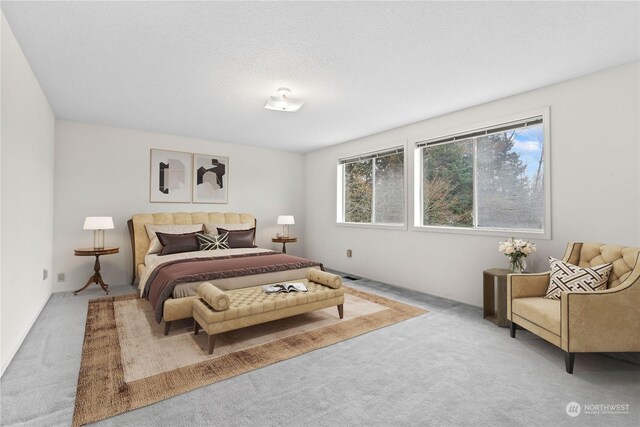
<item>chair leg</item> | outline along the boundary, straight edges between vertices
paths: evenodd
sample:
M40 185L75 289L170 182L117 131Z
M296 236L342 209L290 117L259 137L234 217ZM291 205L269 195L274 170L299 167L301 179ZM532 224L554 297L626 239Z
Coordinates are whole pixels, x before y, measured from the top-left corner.
M208 354L212 354L214 349L215 337L215 335L209 335L208 340L209 347L208 348Z
M337 305L337 307L340 320L341 319L343 319L343 304L341 304Z
M569 352L565 352L565 362L566 372L570 374L573 374L573 370L575 358L575 353Z
M517 325L513 322L510 322L510 336L513 338L515 338L516 334L516 329Z
M198 335L198 334L200 327L199 323L194 319L194 335Z
M165 321L164 336L165 334L165 336L169 334L170 326L171 328L172 321Z

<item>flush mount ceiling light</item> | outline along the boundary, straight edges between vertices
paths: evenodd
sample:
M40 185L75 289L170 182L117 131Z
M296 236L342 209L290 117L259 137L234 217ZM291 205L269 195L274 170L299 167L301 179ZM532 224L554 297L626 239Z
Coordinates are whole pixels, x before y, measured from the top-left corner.
M290 89L282 87L277 90L279 96L271 96L268 101L264 108L278 111L295 112L304 104L303 100L290 99L288 96L291 92Z

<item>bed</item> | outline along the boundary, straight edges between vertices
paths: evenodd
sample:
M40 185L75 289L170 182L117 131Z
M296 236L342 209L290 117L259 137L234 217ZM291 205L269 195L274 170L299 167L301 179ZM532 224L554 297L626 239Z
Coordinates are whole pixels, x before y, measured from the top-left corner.
M169 332L172 321L192 317L193 300L197 298L197 287L206 280L223 290L236 289L270 283L300 279L305 277L310 268L322 269L322 265L316 262L257 247L248 247L202 251L181 252L164 255L153 253L158 243L149 231L176 234L183 232L189 233L198 228L205 234L220 227L234 231L256 228L257 222L253 215L245 213L195 212L197 213L173 213L135 214L128 222L133 258L132 286L137 284L141 297L149 299L156 311L156 322L165 321L165 335ZM255 232L251 244L245 246L255 246Z

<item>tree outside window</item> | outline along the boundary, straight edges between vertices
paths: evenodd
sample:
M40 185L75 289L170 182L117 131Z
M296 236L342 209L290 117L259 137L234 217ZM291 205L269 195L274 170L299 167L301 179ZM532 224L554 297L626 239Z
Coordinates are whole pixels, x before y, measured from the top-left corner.
M544 226L545 200L544 189L544 158L543 125L540 118L535 125L524 124L518 127L496 132L487 131L480 135L424 146L420 149L422 158L422 225L470 228L491 228L529 230L542 230Z
M395 225L404 224L405 213L404 202L404 149L400 148L383 151L385 152L372 153L355 158L341 160L339 165L342 169L343 205L342 222L349 223L378 224L391 224Z

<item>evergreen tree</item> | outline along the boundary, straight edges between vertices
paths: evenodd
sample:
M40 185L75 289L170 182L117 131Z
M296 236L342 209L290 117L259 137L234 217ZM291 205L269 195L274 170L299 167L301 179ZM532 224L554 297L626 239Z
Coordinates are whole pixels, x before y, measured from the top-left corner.
M424 179L423 190L424 225L463 226L472 226L473 204L473 145L471 139L457 142L433 146L423 150L423 175Z
M527 175L527 165L514 148L520 129L498 133L477 138L476 184L478 193L477 220L479 226L490 227L537 228L542 227L543 210L542 153L538 165L538 173L530 181ZM473 181L474 177L473 164L473 138L434 146L423 149L423 187L424 225L437 225L469 227L473 225Z
M374 163L375 171L375 201L374 206L375 214L374 219L375 223L398 224L404 222L404 157L403 153L399 153L380 157L375 159Z
M345 194L344 207L346 222L365 223L382 223L395 224L404 222L404 153L398 153L361 161L344 164L344 190Z
M344 188L345 198L344 202L345 222L366 223L371 222L372 210L372 175L371 160L346 163L344 166Z
M480 202L478 206L478 225L486 227L511 227L516 228L525 227L531 223L531 189L526 172L527 165L521 160L520 156L513 148L520 130L498 133L478 138L477 144L478 156L477 164L478 170L477 174L478 198Z

